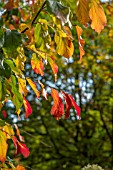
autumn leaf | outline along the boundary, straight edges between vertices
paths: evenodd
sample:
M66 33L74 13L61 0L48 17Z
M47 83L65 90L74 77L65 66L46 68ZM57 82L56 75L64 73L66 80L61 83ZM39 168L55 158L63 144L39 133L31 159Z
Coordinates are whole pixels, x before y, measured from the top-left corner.
M77 3L77 8L76 13L77 17L81 24L85 24L83 25L87 26L87 24L89 21L90 20L89 15L89 8L87 0L78 0Z
M11 136L14 136L14 131L11 125L10 124L6 124L3 128L4 134L5 134L7 139L11 139Z
M72 106L74 107L77 113L77 118L80 119L80 108L76 103L72 96L73 95L68 94L63 91L60 92L63 94L63 95L65 99L66 103L66 109L65 118L68 118L70 114L70 110Z
M16 151L15 155L18 155L20 152L24 157L28 157L30 153L29 148L27 148L26 144L23 143L18 141L16 137L14 135L12 138L14 145L16 149Z
M7 139L4 133L0 130L0 160L3 164L4 163L6 159L6 155L8 147L8 144L6 142Z
M64 27L64 30L63 31L59 31L59 29L55 34L55 38L56 46L57 44L56 50L59 55L63 56L68 59L71 57L72 57L74 50L74 46L72 42L73 40L71 33L68 27Z
M2 110L1 112L2 112L4 118L8 117L7 116L7 114L6 110Z
M48 95L43 84L38 80L38 81L42 88L42 94L46 100L48 100L47 97Z
M25 168L23 166L19 165L17 165L16 170L25 170Z
M38 98L40 97L40 93L37 89L36 85L30 78L26 78L26 79L33 90Z
M57 79L58 67L56 63L55 64L55 60L53 56L49 56L51 57L48 57L48 61L51 67L55 77L55 82Z
M42 77L44 75L44 71L43 73L44 68L44 64L41 58L40 60L34 52L32 55L31 63L32 69L33 69L35 73L40 74Z
M23 98L23 102L25 109L25 113L26 111L25 117L28 118L32 113L32 109L27 99L25 97Z
M19 90L19 91L22 95L23 93L25 97L26 96L28 92L27 88L26 87L26 80L21 78L18 78Z
M16 135L18 136L20 141L23 142L24 142L24 137L20 135L20 130L18 128L17 124L14 124L16 131Z
M82 32L82 28L78 26L76 26L76 29L78 37L79 48L80 54L80 62L82 62L82 57L85 53L84 49L83 49L85 42L82 38L81 36Z
M51 115L52 115L58 120L61 118L64 113L64 107L61 97L59 97L58 91L52 88L51 93L51 95L54 101L54 105L52 107L51 111Z
M103 8L98 1L99 0L92 0L91 3L91 7L89 13L90 19L92 20L91 25L92 29L94 29L97 33L98 31L98 34L103 30L105 25L106 25L107 21Z

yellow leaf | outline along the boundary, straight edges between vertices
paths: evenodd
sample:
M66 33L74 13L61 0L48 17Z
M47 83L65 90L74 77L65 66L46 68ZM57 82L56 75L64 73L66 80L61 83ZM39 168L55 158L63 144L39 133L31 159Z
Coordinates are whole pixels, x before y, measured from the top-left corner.
M26 87L26 80L21 78L18 78L19 90L19 91L22 95L23 93L25 97L26 96L28 92L27 88Z
M7 139L11 139L11 136L14 136L14 131L11 125L8 124L4 126L3 129L5 133Z
M77 17L81 24L82 24L86 25L89 21L89 8L87 0L78 0L77 4L77 8L76 13Z
M6 159L6 155L8 147L8 143L7 145L6 140L7 140L6 137L2 131L0 129L0 160L3 164L4 163Z
M37 90L36 85L30 78L26 78L29 84L35 93L38 98L40 97L40 92Z
M61 32L57 31L55 35L55 39L56 45L57 45L56 50L58 54L67 58L70 58L73 54L74 50L74 46L72 42L73 38L72 37L71 32L68 27L64 27L64 31L62 35Z
M99 3L98 1L92 0L91 5L91 7L89 13L90 19L92 20L91 24L92 30L93 28L96 32L100 33L104 27L106 25L107 21L103 8Z

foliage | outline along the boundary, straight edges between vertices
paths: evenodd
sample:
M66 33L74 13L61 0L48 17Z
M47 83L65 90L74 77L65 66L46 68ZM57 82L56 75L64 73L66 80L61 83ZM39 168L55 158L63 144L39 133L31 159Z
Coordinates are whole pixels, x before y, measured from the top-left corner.
M14 110L20 120L21 115L24 111L22 106L24 106L25 112L25 118L29 118L31 116L33 110L28 100L27 99L27 95L29 95L28 84L32 88L37 98L43 103L41 96L45 98L44 102L50 101L52 96L54 103L50 112L58 121L61 117L68 118L70 115L71 107L75 107L77 118L80 119L80 107L77 105L72 96L63 90L53 87L49 86L51 91L47 92L44 84L40 81L43 81L43 77L47 74L46 68L51 75L50 68L48 69L48 64L49 64L54 75L56 82L57 80L58 68L60 71L60 66L63 66L60 63L63 57L67 59L71 58L74 54L74 46L78 45L80 56L80 62L82 62L82 58L85 53L84 46L85 42L81 36L84 29L90 24L92 29L93 29L99 34L105 26L107 21L104 12L103 8L98 0L94 1L94 0L89 1L83 0L76 1L75 10L69 3L75 4L75 0L71 1L73 2L67 1L61 3L56 0L47 0L45 1L41 0L37 1L33 0L27 1L24 5L23 1L14 0L10 0L6 1L3 0L0 4L1 5L0 30L0 101L0 106L1 112L5 118L7 114L6 109L6 105L11 101L15 106ZM20 134L20 132L17 126L18 125L14 125L15 129L8 123L1 119L0 120L0 138L1 140L0 159L2 163L0 166L3 168L16 169L10 161L6 159L6 156L8 148L8 143L12 140L16 149L16 155L20 153L25 157L29 156L29 150L25 143L23 138ZM37 74L38 78L34 79L29 73L27 76L25 67L28 63L33 72ZM18 169L22 169L21 165L17 165ZM95 72L95 67L93 71ZM86 64L87 68L87 63L83 63Z

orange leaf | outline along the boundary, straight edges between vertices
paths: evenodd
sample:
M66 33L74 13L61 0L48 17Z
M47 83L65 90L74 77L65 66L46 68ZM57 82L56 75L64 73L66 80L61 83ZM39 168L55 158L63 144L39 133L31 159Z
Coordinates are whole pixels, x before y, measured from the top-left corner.
M25 168L23 166L19 165L17 165L16 170L25 170Z
M76 13L77 17L81 24L84 24L86 26L89 21L90 17L89 19L89 8L87 0L78 0L77 4L77 8Z
M26 114L25 117L27 118L30 117L28 116L32 114L32 109L29 103L25 97L24 96L23 101L24 105Z
M80 54L80 63L82 61L82 57L85 53L85 51L83 49L85 42L82 38L81 36L82 32L82 28L78 26L76 26L77 33L78 37L79 48Z
M6 155L8 147L8 144L6 142L7 138L6 137L2 131L0 131L0 160L3 164L4 163L6 159Z
M92 0L91 7L89 13L89 15L92 21L91 24L92 30L93 28L96 32L100 33L104 27L106 25L107 21L103 8L99 3L97 0Z
M64 113L64 107L61 97L59 97L59 95L57 91L58 90L56 90L52 88L51 95L54 101L54 105L52 107L51 111L51 115L53 115L58 121Z
M26 79L33 90L38 98L40 97L40 92L37 90L36 85L30 78L26 78Z
M48 59L48 61L51 67L55 77L55 82L57 79L58 67L54 60L54 57L52 56L51 55Z
M42 76L44 75L44 71L43 73L44 67L44 62L43 64L42 59L40 59L36 56L35 52L32 56L31 63L32 69L33 69L35 73L40 74Z
M70 114L70 110L72 106L76 109L77 114L77 118L80 119L80 108L76 103L72 96L73 95L70 95L66 93L63 91L61 91L65 99L66 103L66 111L65 118L68 118Z

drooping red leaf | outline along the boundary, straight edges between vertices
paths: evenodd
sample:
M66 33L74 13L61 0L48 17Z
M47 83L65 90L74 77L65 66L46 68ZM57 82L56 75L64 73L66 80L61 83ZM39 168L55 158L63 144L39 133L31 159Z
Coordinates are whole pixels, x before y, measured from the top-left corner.
M27 99L24 97L23 100L24 105L26 114L25 117L28 118L30 114L31 116L32 112L32 109Z
M7 112L4 110L0 111L2 112L4 118L8 117L7 116Z
M26 144L19 142L15 136L12 137L12 138L14 145L16 149L16 151L15 155L18 155L20 152L24 157L28 157L30 153L29 149L26 145Z
M58 121L64 113L64 105L62 101L61 97L59 97L58 91L52 88L51 95L54 101L54 105L52 107L51 111L51 115L53 115Z
M63 91L62 92L62 93L65 99L66 103L66 111L65 118L68 118L70 113L70 110L72 106L74 107L77 113L77 119L80 119L80 108L76 103L72 96L73 95L68 94Z

